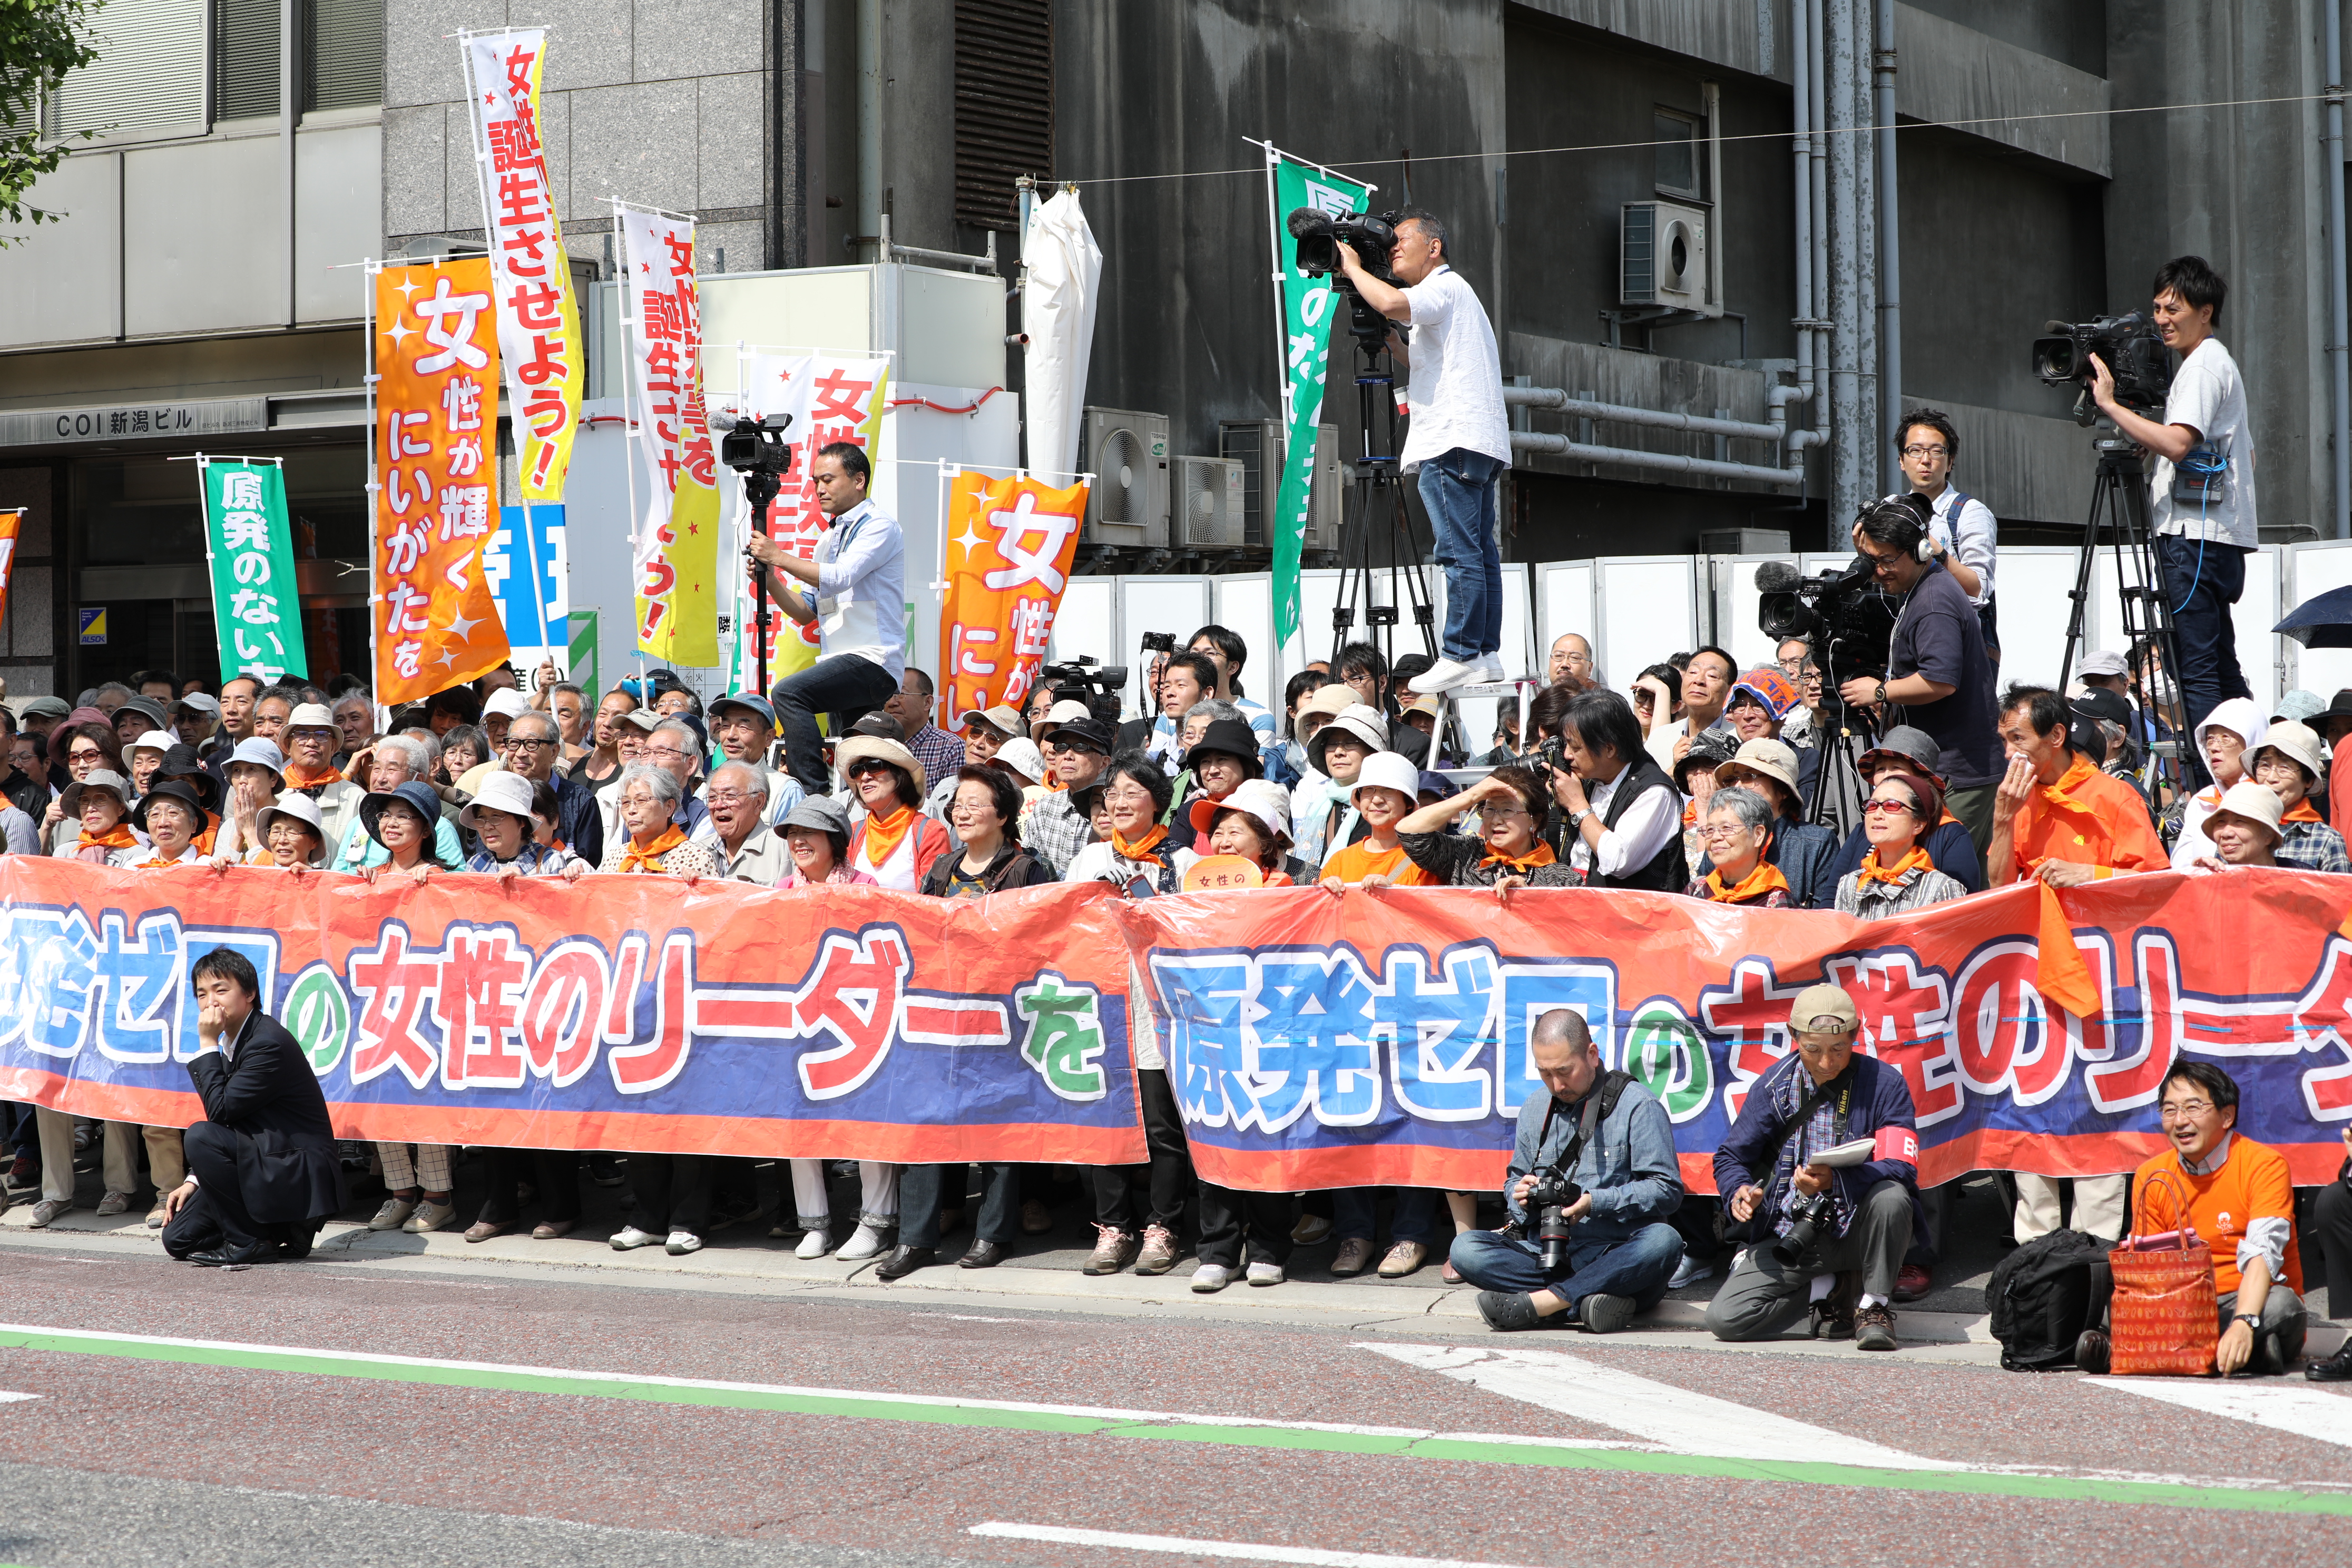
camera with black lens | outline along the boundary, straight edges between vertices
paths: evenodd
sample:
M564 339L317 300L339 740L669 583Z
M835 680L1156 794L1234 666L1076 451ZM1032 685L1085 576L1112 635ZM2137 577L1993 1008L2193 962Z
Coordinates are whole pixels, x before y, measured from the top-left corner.
M1794 1266L1834 1224L1834 1203L1830 1194L1826 1191L1811 1194L1795 1194L1785 1212L1791 1224L1790 1229L1771 1247L1771 1256L1783 1266Z
M2154 321L2147 314L2136 311L2080 323L2050 321L2032 346L2032 369L2043 383L2053 386L2074 385L2079 389L2074 415L2078 424L2088 426L2098 417L2090 389L2096 376L2090 359L2096 354L2113 375L2117 402L2137 412L2154 416L2165 405L2173 374L2169 353Z
M1045 665L1039 670L1038 684L1051 689L1055 701L1076 700L1085 702L1093 717L1115 725L1118 721L1120 702L1118 695L1126 686L1129 670L1124 667L1101 667L1092 656L1080 656L1071 662Z
M1566 1212L1582 1197L1583 1189L1556 1166L1536 1173L1524 1204L1536 1216L1535 1237L1543 1248L1543 1266L1548 1272L1567 1268L1572 1227Z
M1833 719L1843 719L1846 707L1839 692L1843 682L1861 675L1883 676L1890 662L1892 637L1899 613L1900 604L1876 583L1876 563L1859 551L1851 563L1806 577L1787 562L1766 562L1757 570L1759 627L1775 644L1796 637L1807 641L1811 659L1822 673L1822 712Z
M719 455L720 461L748 477L757 475L781 477L790 472L793 458L793 447L783 437L793 417L787 413L756 420L741 416L721 434Z
M1361 300L1341 266L1338 247L1342 242L1353 247L1365 272L1384 283L1397 285L1389 259L1396 240L1397 213L1333 215L1315 206L1300 206L1289 214L1286 224L1295 241L1297 264L1300 271L1312 279L1328 275L1351 301L1350 332L1371 353L1384 345L1391 326L1386 318Z
M1173 633L1160 632L1146 632L1141 635L1140 645L1141 651L1171 654L1175 651L1175 638Z

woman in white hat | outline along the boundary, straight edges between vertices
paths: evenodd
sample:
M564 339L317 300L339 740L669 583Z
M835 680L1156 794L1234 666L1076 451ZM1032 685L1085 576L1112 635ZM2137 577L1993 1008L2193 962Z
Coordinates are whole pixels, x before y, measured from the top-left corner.
M1192 804L1189 819L1194 832L1207 834L1211 855L1234 855L1261 868L1265 887L1283 887L1311 879L1311 868L1290 854L1289 795L1282 787L1258 778L1241 782L1223 799L1198 796ZM1188 847L1174 852L1178 875L1206 857Z
M2277 865L2292 868L2336 874L2352 873L2352 861L2340 831L2324 822L2311 802L2324 771L2322 749L2317 735L2303 723L2288 721L2269 725L2250 762L2253 780L2275 792L2282 804L2282 840L2275 851Z
M578 858L538 840L542 826L552 826L558 810L551 786L513 772L500 771L485 775L472 802L458 813L458 824L474 835L479 846L465 861L465 870L509 879L518 876L562 876L567 862Z
M256 829L259 843L248 858L248 864L299 871L321 866L327 839L322 816L316 801L308 795L289 792L256 816Z
M274 741L250 736L237 744L223 771L227 785L221 826L216 836L212 858L216 865L243 863L260 842L257 823L260 812L275 805L282 784L284 755Z
M1353 811L1350 796L1367 758L1391 750L1389 722L1372 707L1352 700L1353 691L1344 684L1335 684L1313 693L1302 709L1302 719L1338 705L1305 742L1310 773L1293 794L1293 835L1300 858L1318 866L1333 851L1360 837L1361 820Z
M2212 856L2214 847L2203 827L2206 818L2218 808L2226 791L2250 776L2249 768L2267 728L2263 714L2251 699L2233 698L2218 704L2197 728L2193 739L2213 783L2175 805L2167 815L2166 837L2173 846L2171 862L2175 870L2189 870L2201 858Z
M93 864L105 865L114 854L142 849L147 840L129 823L131 791L126 780L111 770L95 769L65 789L59 802L63 820L79 823L79 837L60 852L62 856Z
M1424 886L1434 880L1407 855L1398 833L1398 825L1416 808L1419 774L1412 763L1397 752L1378 752L1363 761L1349 799L1367 830L1361 839L1331 850L1322 861L1320 885L1333 892L1348 887Z
M951 836L940 823L923 816L925 773L922 764L902 742L877 736L851 734L839 742L835 763L866 812L851 840L849 865L870 875L884 887L908 892L919 892L933 864L950 848Z
M2218 805L2206 815L2205 830L2213 852L2200 857L2189 869L2193 873L2220 872L2246 868L2277 867L2276 850L2283 837L2284 807L2277 794L2263 784L2246 779L2226 790Z

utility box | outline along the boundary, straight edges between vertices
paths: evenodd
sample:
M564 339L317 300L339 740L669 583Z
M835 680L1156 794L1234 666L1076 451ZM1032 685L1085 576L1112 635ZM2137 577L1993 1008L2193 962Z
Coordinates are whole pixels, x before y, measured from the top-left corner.
M1268 547L1267 516L1276 500L1286 438L1283 422L1273 419L1223 421L1220 429L1221 457L1240 461L1244 468L1244 546L1252 550ZM1318 425L1307 521L1302 545L1305 552L1337 551L1344 499L1344 478L1339 458L1339 431L1336 425Z
M1715 298L1708 260L1711 215L1704 208L1664 200L1623 203L1621 233L1621 303L1664 306L1713 318L1724 313L1721 300Z
M1167 415L1088 406L1083 411L1081 468L1094 475L1081 538L1084 544L1121 548L1166 549L1170 543L1170 422Z
M1234 458L1184 457L1174 459L1171 525L1174 549L1194 552L1229 552L1244 547L1244 464Z
M1741 528L1735 530L1702 532L1698 538L1698 553L1709 555L1748 556L1767 555L1794 558L1790 532L1786 531Z

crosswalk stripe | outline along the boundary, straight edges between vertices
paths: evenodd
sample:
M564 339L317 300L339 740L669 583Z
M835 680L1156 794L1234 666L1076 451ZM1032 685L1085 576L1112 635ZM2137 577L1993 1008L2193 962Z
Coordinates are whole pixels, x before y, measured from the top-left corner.
M2116 1390L2343 1447L2352 1447L2352 1399L2307 1385L2279 1385L2183 1378L2095 1377L2084 1379L2085 1385Z
M1969 1467L1923 1457L1610 1367L1571 1354L1531 1350L1360 1342L1359 1347L1501 1395L1647 1439L1668 1452L1707 1457L1790 1458L1890 1469L1961 1469Z
M1174 1553L1201 1557L1299 1564L1308 1568L1507 1568L1504 1565L1446 1558L1429 1558L1228 1542L1049 1526L989 1521L967 1528L970 1535L1059 1544Z

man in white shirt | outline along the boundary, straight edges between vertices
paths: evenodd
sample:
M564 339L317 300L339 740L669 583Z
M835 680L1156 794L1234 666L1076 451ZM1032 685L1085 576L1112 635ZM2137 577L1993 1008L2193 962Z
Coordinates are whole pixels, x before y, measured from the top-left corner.
M1959 437L1948 415L1932 407L1908 411L1895 440L1902 469L1911 489L1930 500L1930 549L1955 579L1978 612L1989 658L1998 666L1999 653L1994 599L1999 524L1988 506L1954 486L1949 477L1959 452Z
M1411 417L1400 458L1401 472L1415 475L1433 526L1435 559L1446 572L1447 601L1441 659L1409 685L1419 695L1443 691L1474 681L1507 679L1499 654L1503 601L1496 482L1511 463L1508 426L1502 400L1499 358L1491 322L1470 286L1449 266L1444 228L1433 214L1408 208L1397 224L1390 267L1402 287L1383 282L1367 271L1351 246L1338 246L1347 281L1366 303L1387 318L1413 329L1409 354L1398 344L1396 357L1412 367Z
M896 693L905 668L904 547L900 525L869 501L870 465L859 446L835 441L821 448L809 471L821 510L832 521L807 562L761 535L751 539L745 553L766 573L771 594L798 624L819 626L820 656L811 667L776 683L770 695L786 742L786 766L806 793L824 794L828 780L815 714L829 710L836 735Z
M2093 399L2117 430L2157 457L2149 487L2157 548L2179 648L2180 683L2188 724L2193 734L2220 701L2252 694L2237 658L2231 608L2242 592L2246 558L2258 544L2254 449L2243 385L2233 360L2214 334L2227 296L2226 281L2200 257L2183 256L2163 264L2155 278L2153 317L2166 345L2184 355L2168 394L2162 424L2139 416L2117 401L2111 369L2094 355ZM2200 759L2183 758L2195 782L2204 782Z

